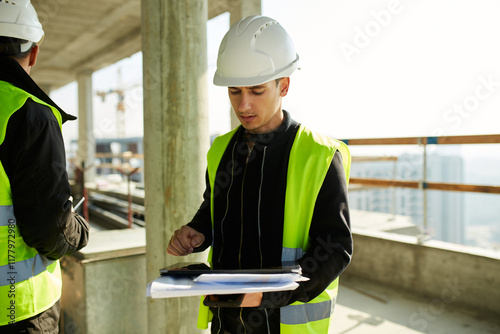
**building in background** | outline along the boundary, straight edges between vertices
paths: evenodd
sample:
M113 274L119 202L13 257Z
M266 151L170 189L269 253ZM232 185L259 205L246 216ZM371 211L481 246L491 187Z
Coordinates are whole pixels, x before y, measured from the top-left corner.
M465 244L465 225L464 194L459 192L427 191L427 226L423 232L424 218L424 198L423 189L363 187L349 192L350 204L351 209L356 210L379 212L391 214L395 217L400 216L411 217L412 223L420 228L422 232L435 239L460 244ZM393 180L406 180L421 181L423 176L423 168L422 155L404 154L394 159L375 161L354 161L351 170L351 177L370 178ZM459 156L429 154L427 161L427 181L462 183L464 178L463 159ZM400 233L407 234L409 229L405 228L400 231L391 230ZM352 226L357 226L355 221Z

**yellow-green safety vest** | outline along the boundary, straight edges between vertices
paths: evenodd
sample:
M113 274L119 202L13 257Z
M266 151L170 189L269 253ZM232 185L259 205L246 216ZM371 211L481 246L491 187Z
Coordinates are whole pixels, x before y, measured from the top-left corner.
M30 247L24 242L17 225L14 213L10 183L1 161L0 162L0 326L11 324L37 315L53 306L61 298L62 281L59 261L52 261L39 254L35 248ZM11 116L24 105L28 98L51 109L59 124L62 128L62 119L58 110L32 95L4 81L0 81L0 146L4 141L8 122Z
M284 226L282 256L282 261L293 261L301 258L309 246L309 230L317 197L334 155L337 150L341 153L347 183L349 179L351 157L347 145L342 142L328 137L315 134L304 126L300 126L290 152L285 199ZM302 333L328 333L335 300L338 288L338 278L329 285L326 290L308 303L296 302L280 309L280 332L285 334ZM211 190L211 217L213 226L214 202L214 189L216 172L221 159L231 139L236 132L237 128L230 132L215 139L207 155L208 173ZM200 303L198 325L199 329L207 329L211 316L209 309ZM211 250L208 257L211 261Z

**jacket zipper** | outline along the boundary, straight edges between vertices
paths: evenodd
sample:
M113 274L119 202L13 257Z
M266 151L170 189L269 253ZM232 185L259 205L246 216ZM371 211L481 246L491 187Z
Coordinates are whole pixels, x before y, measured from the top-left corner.
M263 262L262 257L261 236L261 208L262 190L264 175L264 168L266 156L267 146L265 146L263 152L263 156L261 168L261 178L259 188L258 209L257 219L259 220L257 221L258 227L258 239L259 245L260 263L259 267L262 268Z
M226 208L224 216L221 221L220 225L221 231L221 249L219 253L218 262L219 263L221 263L221 257L223 252L224 244L224 230L223 226L229 209L229 196L232 186L234 178L234 163L233 163L231 167L231 180L228 191L226 197ZM231 162L232 161L234 162L234 155L237 142L233 145Z
M242 182L240 197L240 241L238 259L239 268L242 269L241 260L242 247L243 237L243 219L244 193L244 189L246 177L246 173L248 165L249 159L251 155L253 148L254 145L248 145L248 143L247 142L248 147L248 151L245 163L245 167Z
M266 159L267 146L264 146L262 163L261 166L261 178L259 186L258 209L257 207L258 212L257 215L259 252L260 258L260 268L262 268L262 258L261 235L261 227L260 214L262 194L262 190L263 184L265 159ZM246 159L245 166L242 183L240 198L241 203L240 222L240 236L239 259L239 268L242 269L241 260L241 256L243 240L243 218L244 192L244 188L248 163L253 149L253 144L249 149ZM247 332L245 324L242 317L243 308L240 308L240 321L245 333ZM267 328L269 332L269 321L267 311L265 311Z

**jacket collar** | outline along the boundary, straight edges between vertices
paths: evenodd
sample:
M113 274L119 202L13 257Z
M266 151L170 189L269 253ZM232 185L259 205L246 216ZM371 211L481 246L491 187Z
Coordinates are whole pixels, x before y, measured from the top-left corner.
M41 89L18 63L18 62L11 58L4 56L0 56L0 80L8 82L17 87L35 96L50 105L56 108L60 112L63 123L69 120L76 120L76 117L65 112L44 92Z

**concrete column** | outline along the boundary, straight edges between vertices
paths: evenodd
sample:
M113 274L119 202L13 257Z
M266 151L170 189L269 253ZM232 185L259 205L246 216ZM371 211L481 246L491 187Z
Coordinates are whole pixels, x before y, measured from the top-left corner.
M85 174L85 182L91 182L95 180L95 168L87 169L95 162L95 139L93 131L93 120L92 87L92 71L88 70L77 75L78 91L78 141L77 162L80 166L83 161L86 169Z
M166 255L166 247L174 231L191 220L201 202L205 184L206 154L209 143L207 100L208 80L207 75L206 24L208 15L207 0L142 0L142 33L144 100L144 137L146 236L146 272L148 282L158 277L160 268L179 261L197 261L206 260L205 256L196 255L180 258ZM201 332L195 328L200 297L189 298L148 299L148 333L171 333L188 334Z
M230 25L234 24L241 19L247 16L254 15L261 15L261 0L240 0L238 1L234 1L234 6L230 10ZM241 124L239 121L235 115L235 114L231 107L230 110L231 129L232 129Z

